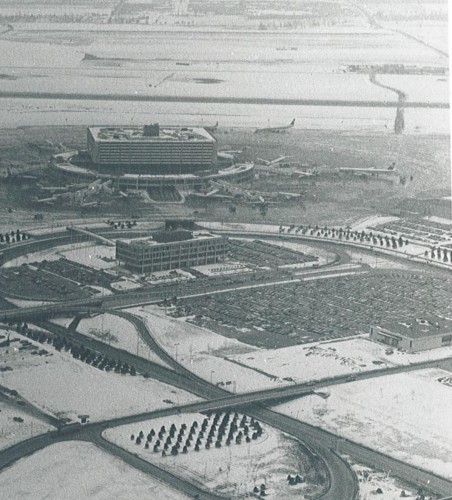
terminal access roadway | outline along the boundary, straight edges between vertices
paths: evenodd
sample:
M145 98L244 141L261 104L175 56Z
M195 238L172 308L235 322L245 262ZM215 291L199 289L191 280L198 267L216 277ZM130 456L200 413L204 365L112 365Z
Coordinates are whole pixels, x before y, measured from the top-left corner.
M142 337L157 354L173 368L168 369L121 351L119 355L131 357L130 364L143 363L138 369L158 379L189 391L208 400L189 405L89 424L82 426L65 426L56 431L27 440L0 453L0 470L15 461L57 441L72 439L88 440L96 443L103 449L120 457L131 465L191 495L197 495L201 498L216 498L212 495L188 482L144 461L104 440L101 432L110 427L146 420L154 417L190 411L204 411L239 407L256 418L297 438L320 456L329 473L329 487L322 497L326 500L353 499L357 492L357 478L350 468L338 455L336 451L348 454L363 463L386 470L390 469L393 473L412 483L445 495L452 491L452 483L435 475L406 464L315 427L275 412L262 405L287 398L311 394L315 390L328 385L347 382L342 376L306 384L236 395L232 395L196 376L180 365L159 346L146 326L137 318L132 319L128 313L117 311L118 314L132 321ZM101 307L112 312L111 308L122 308L162 300L162 296L150 298L150 294L134 293L94 299L21 309L11 309L0 313L2 321L36 317L46 318L50 315L82 312ZM71 328L66 333L74 340L105 353L111 347L78 334ZM383 375L388 370L376 370L372 372L357 375L355 379ZM410 366L390 370L405 370L422 368ZM252 283L244 286L264 286L268 283ZM217 286L219 293L226 288L234 289L234 287ZM216 290L207 289L199 293L211 293ZM280 279L278 283L282 284L286 281ZM51 329L59 328L63 328L53 325ZM109 355L118 354L109 351ZM50 236L54 243L56 238ZM181 295L186 296L185 289ZM331 274L333 267L327 273Z

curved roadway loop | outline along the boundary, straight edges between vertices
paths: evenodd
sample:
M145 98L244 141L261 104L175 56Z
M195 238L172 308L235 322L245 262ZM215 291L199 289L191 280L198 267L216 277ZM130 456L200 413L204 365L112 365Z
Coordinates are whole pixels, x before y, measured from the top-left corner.
M101 436L103 430L109 427L146 420L153 417L172 414L184 411L203 411L235 407L246 408L247 413L274 427L292 435L319 453L328 469L330 480L329 488L321 498L325 500L350 499L354 498L357 491L357 482L356 477L347 464L333 451L339 447L341 452L349 454L362 462L385 470L390 469L404 479L443 494L448 494L452 489L452 483L444 479L347 440L342 439L328 432L274 412L262 406L261 402L309 394L315 387L309 384L267 390L249 394L231 395L224 390L210 384L187 370L175 361L156 341L141 319L123 311L108 311L119 315L132 322L142 338L174 371L89 338L76 332L48 323L45 326L55 333L69 335L71 339L116 357L120 355L122 360L126 358L142 372L161 380L211 400L175 408L140 414L79 427L63 427L60 432L48 433L20 443L0 453L0 470L17 460L55 442L62 440L81 439L92 441L106 451L120 454L122 458L135 467L164 481L168 481L182 491L197 495L201 498L214 498L215 496L180 478L166 472L139 459L125 450L118 451L111 443L107 443ZM344 383L343 377L321 381L318 385L324 387L329 384ZM377 373L361 373L359 377L377 376L387 374L387 370L382 370ZM397 367L397 372L421 367ZM134 304L126 304L121 307L129 307Z

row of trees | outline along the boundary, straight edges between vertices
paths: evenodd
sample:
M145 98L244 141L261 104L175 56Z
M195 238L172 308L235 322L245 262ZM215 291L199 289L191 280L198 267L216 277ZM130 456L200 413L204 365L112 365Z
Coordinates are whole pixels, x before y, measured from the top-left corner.
M398 239L394 236L375 234L371 231L370 232L360 231L352 231L349 229L338 228L340 229L326 227L321 228L319 226L311 227L310 225L297 227L293 224L286 228L282 226L279 227L279 233L289 233L293 232L295 234L301 233L302 235L324 237L336 238L340 240L352 241L364 243L367 242L376 245L391 247L395 249L409 244L408 239L404 239L400 235Z
M429 250L431 251L425 250L424 255L426 257L430 256L432 259L442 260L444 262L452 262L452 250L451 250L444 248L443 249L434 247Z
M26 240L30 239L30 235L27 233L20 231L22 230L17 229L16 231L13 231L5 233L0 233L0 243L4 243L8 244Z
M120 361L112 359L82 346L78 346L72 343L65 338L45 332L41 330L30 329L26 322L17 326L18 331L33 340L42 344L46 343L53 346L58 351L64 350L71 353L74 358L89 364L94 367L108 372L113 371L116 373L126 375L124 374L136 375L136 368Z

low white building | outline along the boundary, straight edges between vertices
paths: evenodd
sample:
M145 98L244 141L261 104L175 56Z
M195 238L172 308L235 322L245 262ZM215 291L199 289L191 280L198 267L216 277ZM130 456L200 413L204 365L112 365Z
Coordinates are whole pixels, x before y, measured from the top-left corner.
M435 316L429 316L429 317L390 322L379 325L372 325L370 328L370 338L374 340L385 344L394 348L409 352L417 352L452 345L452 319Z

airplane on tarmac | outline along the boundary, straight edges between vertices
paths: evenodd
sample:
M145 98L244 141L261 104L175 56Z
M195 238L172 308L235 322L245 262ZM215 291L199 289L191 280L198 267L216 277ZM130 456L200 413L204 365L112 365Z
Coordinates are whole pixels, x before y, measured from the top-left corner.
M371 168L366 168L340 167L339 170L340 172L349 173L355 173L361 175L370 175L389 174L396 173L395 162L394 162L389 165L389 167L385 169Z
M114 191L110 186L112 183L112 179L105 182L98 178L97 180L88 185L84 188L72 192L67 189L63 192L54 192L59 188L48 188L52 191L52 196L47 198L35 199L36 203L52 205L58 202L70 202L77 205L84 206L93 206L99 203L95 200L91 201L91 198L102 193L112 195Z
M292 156L281 156L273 160L266 160L261 158L257 158L258 161L267 166L275 166L287 159L292 158Z
M284 132L289 129L294 127L295 121L295 117L289 125L276 127L259 128L255 130L255 133L271 132L274 133Z

